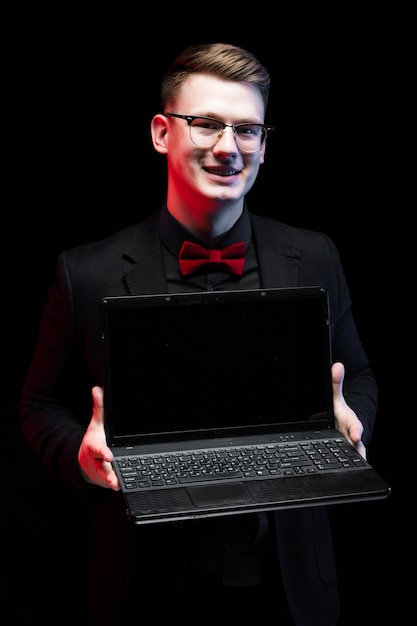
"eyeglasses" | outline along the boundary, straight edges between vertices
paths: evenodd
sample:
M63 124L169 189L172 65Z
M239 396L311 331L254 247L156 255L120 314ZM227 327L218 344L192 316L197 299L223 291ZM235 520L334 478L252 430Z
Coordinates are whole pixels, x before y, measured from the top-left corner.
M225 129L228 127L232 128L237 145L240 151L244 153L255 153L261 149L267 137L274 129L272 126L256 123L249 123L227 124L219 120L205 116L199 116L183 115L172 113L167 113L163 115L184 119L188 123L191 141L198 147L209 148L213 147L221 137Z

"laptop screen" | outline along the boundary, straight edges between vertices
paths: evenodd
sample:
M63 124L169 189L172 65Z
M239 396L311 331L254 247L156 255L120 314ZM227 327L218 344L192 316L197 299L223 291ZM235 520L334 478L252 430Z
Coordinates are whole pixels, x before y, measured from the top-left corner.
M327 295L324 289L311 288L273 289L104 298L103 303L103 337L105 380L104 388L106 425L111 442L123 445L137 440L210 436L265 430L301 429L318 420L327 420L332 427L329 329Z

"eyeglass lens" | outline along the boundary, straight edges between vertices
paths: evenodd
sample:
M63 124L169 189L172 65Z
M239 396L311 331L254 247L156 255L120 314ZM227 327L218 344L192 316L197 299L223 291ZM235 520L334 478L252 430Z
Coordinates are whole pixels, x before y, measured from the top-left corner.
M224 131L223 125L215 120L209 120L202 118L194 118L190 124L190 136L193 143L201 147L212 147L218 140ZM233 126L235 139L240 150L247 152L255 152L260 149L266 136L266 132L264 126L257 124L244 123Z

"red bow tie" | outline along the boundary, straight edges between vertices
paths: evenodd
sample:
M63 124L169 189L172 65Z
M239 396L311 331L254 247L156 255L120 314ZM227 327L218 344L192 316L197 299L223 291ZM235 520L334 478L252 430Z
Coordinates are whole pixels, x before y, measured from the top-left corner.
M179 263L181 274L186 275L193 273L202 266L213 263L220 264L226 267L230 272L238 275L242 274L245 261L245 257L246 247L244 242L238 242L222 249L209 249L191 242L185 241L182 246L179 255Z

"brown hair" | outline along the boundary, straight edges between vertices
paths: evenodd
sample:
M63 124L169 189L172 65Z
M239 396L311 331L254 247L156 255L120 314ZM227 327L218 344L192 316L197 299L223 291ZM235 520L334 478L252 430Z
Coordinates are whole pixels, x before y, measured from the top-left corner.
M181 85L190 74L197 73L206 73L215 75L223 79L251 83L257 87L263 99L265 111L267 107L270 88L270 76L266 69L252 53L240 47L230 44L214 43L190 46L176 56L164 73L161 84L161 100L162 112L175 97Z

